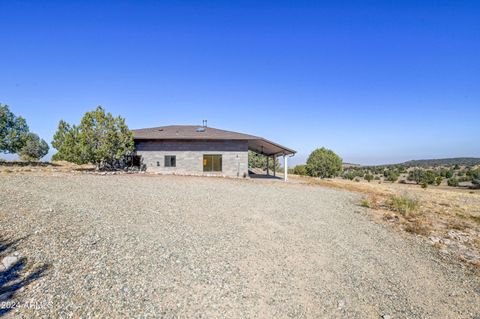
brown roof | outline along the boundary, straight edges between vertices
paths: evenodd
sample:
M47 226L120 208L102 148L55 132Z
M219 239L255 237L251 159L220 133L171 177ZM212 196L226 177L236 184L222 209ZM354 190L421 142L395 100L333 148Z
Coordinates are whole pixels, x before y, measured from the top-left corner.
M223 130L210 127L197 126L193 125L173 125L169 126L166 126L133 130L135 140L204 140L244 140L248 141L250 150L268 155L281 154L287 155L296 153L295 151L270 141L261 137L236 132Z

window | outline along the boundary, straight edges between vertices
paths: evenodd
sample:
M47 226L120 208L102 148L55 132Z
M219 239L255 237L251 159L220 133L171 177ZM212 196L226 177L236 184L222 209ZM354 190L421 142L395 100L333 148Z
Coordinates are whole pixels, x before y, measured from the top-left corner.
M176 167L176 156L170 155L166 155L165 158L165 165L163 166L168 167Z
M222 155L203 155L203 171L206 172L221 172L222 170Z
M156 162L158 167L159 165L160 167L160 162L159 161Z

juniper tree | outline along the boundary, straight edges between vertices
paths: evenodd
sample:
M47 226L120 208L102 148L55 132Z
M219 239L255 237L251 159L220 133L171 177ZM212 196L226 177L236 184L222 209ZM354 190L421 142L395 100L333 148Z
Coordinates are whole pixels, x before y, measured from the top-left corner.
M309 156L307 162L306 168L309 175L313 177L329 178L337 176L341 173L342 169L342 159L336 154L332 151L323 147L313 151Z
M49 152L49 147L47 143L42 139L40 139L38 135L33 133L28 133L27 138L26 136L25 144L18 153L21 159L24 160L30 161L34 160L38 160L45 156Z
M5 153L15 153L19 152L21 148L25 145L29 130L28 126L24 118L19 116L18 117L10 111L8 105L4 105L0 104L0 152Z
M119 116L115 117L110 113L106 113L102 107L98 106L94 111L86 112L78 126L72 126L64 121L60 121L59 125L52 144L59 152L53 156L55 160L64 160L80 164L90 163L95 164L97 168L112 166L115 161L120 160L133 152L134 146L133 134L128 128L123 118Z

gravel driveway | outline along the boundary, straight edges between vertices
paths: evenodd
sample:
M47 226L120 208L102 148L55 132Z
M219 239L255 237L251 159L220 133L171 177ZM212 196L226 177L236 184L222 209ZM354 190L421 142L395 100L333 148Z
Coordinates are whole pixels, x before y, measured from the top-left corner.
M449 262L420 239L372 222L365 210L357 205L360 196L352 193L314 186L276 182L169 176L127 175L100 176L94 175L31 175L0 176L0 255L14 258L17 264L0 272L0 294L9 308L0 309L0 316L89 317L253 317L400 318L473 318L480 315L480 280L461 265Z

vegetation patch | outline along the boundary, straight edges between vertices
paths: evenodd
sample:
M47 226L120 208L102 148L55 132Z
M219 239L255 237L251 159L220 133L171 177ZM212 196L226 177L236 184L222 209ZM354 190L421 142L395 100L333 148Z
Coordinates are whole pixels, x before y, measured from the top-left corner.
M405 231L415 234L424 236L428 236L431 232L432 228L432 226L427 220L419 218L417 218L408 222L405 226Z
M419 201L417 199L411 198L407 196L400 196L392 195L388 201L387 202L387 207L392 210L400 213L406 218L410 217L413 213L417 211L420 205Z
M366 199L362 199L360 203L361 206L367 208L371 208L371 205L369 200L365 198Z

